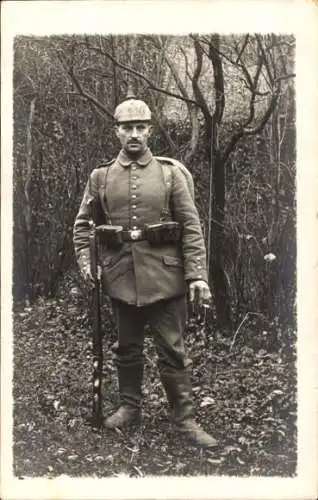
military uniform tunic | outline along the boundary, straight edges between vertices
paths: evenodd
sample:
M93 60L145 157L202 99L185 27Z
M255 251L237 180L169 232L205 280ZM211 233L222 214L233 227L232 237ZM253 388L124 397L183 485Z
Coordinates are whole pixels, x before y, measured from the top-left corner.
M207 281L205 246L198 213L183 174L178 167L171 166L172 171L170 193L169 213L166 219L180 222L182 229L182 237L179 243L171 243L153 247L146 241L127 242L118 250L103 248L100 259L102 267L104 285L109 296L132 305L143 306L163 300L179 296L185 293L187 288L187 281L201 279ZM92 199L99 199L106 208L112 224L122 226L126 229L143 229L146 224L159 223L165 206L167 188L161 166L148 148L136 162L122 149L115 161L109 166L94 170L86 187L82 203L74 224L74 243L77 260L88 254L89 240L89 222L92 217L91 204ZM104 176L105 181L102 187L99 180Z

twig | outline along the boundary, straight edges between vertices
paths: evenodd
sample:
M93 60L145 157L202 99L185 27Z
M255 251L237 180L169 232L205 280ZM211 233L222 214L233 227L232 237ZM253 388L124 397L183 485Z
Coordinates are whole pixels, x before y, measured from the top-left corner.
M233 347L237 336L242 326L248 317L250 315L263 316L261 313L247 312L240 324L235 333L232 340L230 347L230 353Z
M248 317L250 313L248 312L245 316L241 322L234 335L230 346L230 353L234 345L235 341L240 329L244 323L245 321Z

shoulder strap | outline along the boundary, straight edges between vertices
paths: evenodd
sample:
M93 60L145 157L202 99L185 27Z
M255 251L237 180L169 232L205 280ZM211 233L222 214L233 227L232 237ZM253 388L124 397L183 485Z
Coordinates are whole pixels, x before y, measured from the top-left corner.
M172 184L173 180L172 175L172 171L171 166L170 166L166 163L160 163L164 180L165 188L166 186L165 197L165 202L164 207L162 211L162 219L164 220L169 214L170 202L171 198Z
M192 199L194 200L195 196L194 189L194 185L193 178L191 173L182 163L177 160L166 157L160 157L156 156L155 159L160 163L167 188L168 192L168 199L169 201L173 178L172 177L172 173L173 169L170 167L177 167L182 172L185 177Z
M108 223L111 223L110 214L108 208L108 206L105 192L106 192L107 177L109 172L109 168L115 161L115 159L112 159L112 160L99 164L96 169L98 173L98 188L99 198L103 211L105 214Z
M98 172L98 179L99 189L104 189L106 186L107 178L109 170L109 167L114 163L116 159L113 159L106 162L103 162L97 166Z
M193 200L194 200L194 185L192 175L188 169L180 162L176 160L170 158L164 157L155 157L161 167L162 172L165 186L166 186L165 198L165 202L161 218L164 221L170 212L170 208L171 194L173 183L173 172L174 168L178 168L183 174L185 176L189 191Z

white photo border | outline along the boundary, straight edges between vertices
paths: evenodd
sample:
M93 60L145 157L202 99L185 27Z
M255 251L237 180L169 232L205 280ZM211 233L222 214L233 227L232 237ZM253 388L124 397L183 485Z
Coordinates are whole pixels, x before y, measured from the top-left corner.
M315 119L318 106L318 6L315 1L306 0L292 1L203 1L199 0L179 1L150 1L119 0L115 1L37 1L3 2L1 21L2 45L1 112L1 233L2 237L1 258L1 499L69 499L74 500L131 498L180 499L257 499L313 499L317 497L318 446L318 344L317 340L318 320L317 240L318 196L318 145ZM218 32L222 33L269 32L292 34L296 37L297 152L297 272L298 288L297 297L298 319L298 463L297 474L295 478L263 477L240 478L220 477L170 478L147 478L75 479L62 476L55 479L18 479L12 475L12 295L12 165L13 108L12 97L13 39L17 35L39 35L101 33L144 33L187 34L191 32Z

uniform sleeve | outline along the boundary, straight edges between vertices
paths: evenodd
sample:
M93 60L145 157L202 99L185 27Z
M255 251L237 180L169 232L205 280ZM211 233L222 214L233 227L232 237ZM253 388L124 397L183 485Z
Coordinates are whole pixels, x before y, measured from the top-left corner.
M180 222L183 228L182 235L182 251L184 260L185 272L185 280L194 280L201 279L208 282L206 259L206 249L198 212L191 194L186 180L184 175L179 168L173 168L172 197L172 206L175 219Z
M95 169L91 174L85 188L84 193L80 207L74 223L73 232L73 241L75 254L77 262L80 264L81 261L89 261L89 244L90 226L92 219L92 203L97 200L98 195L97 172Z

